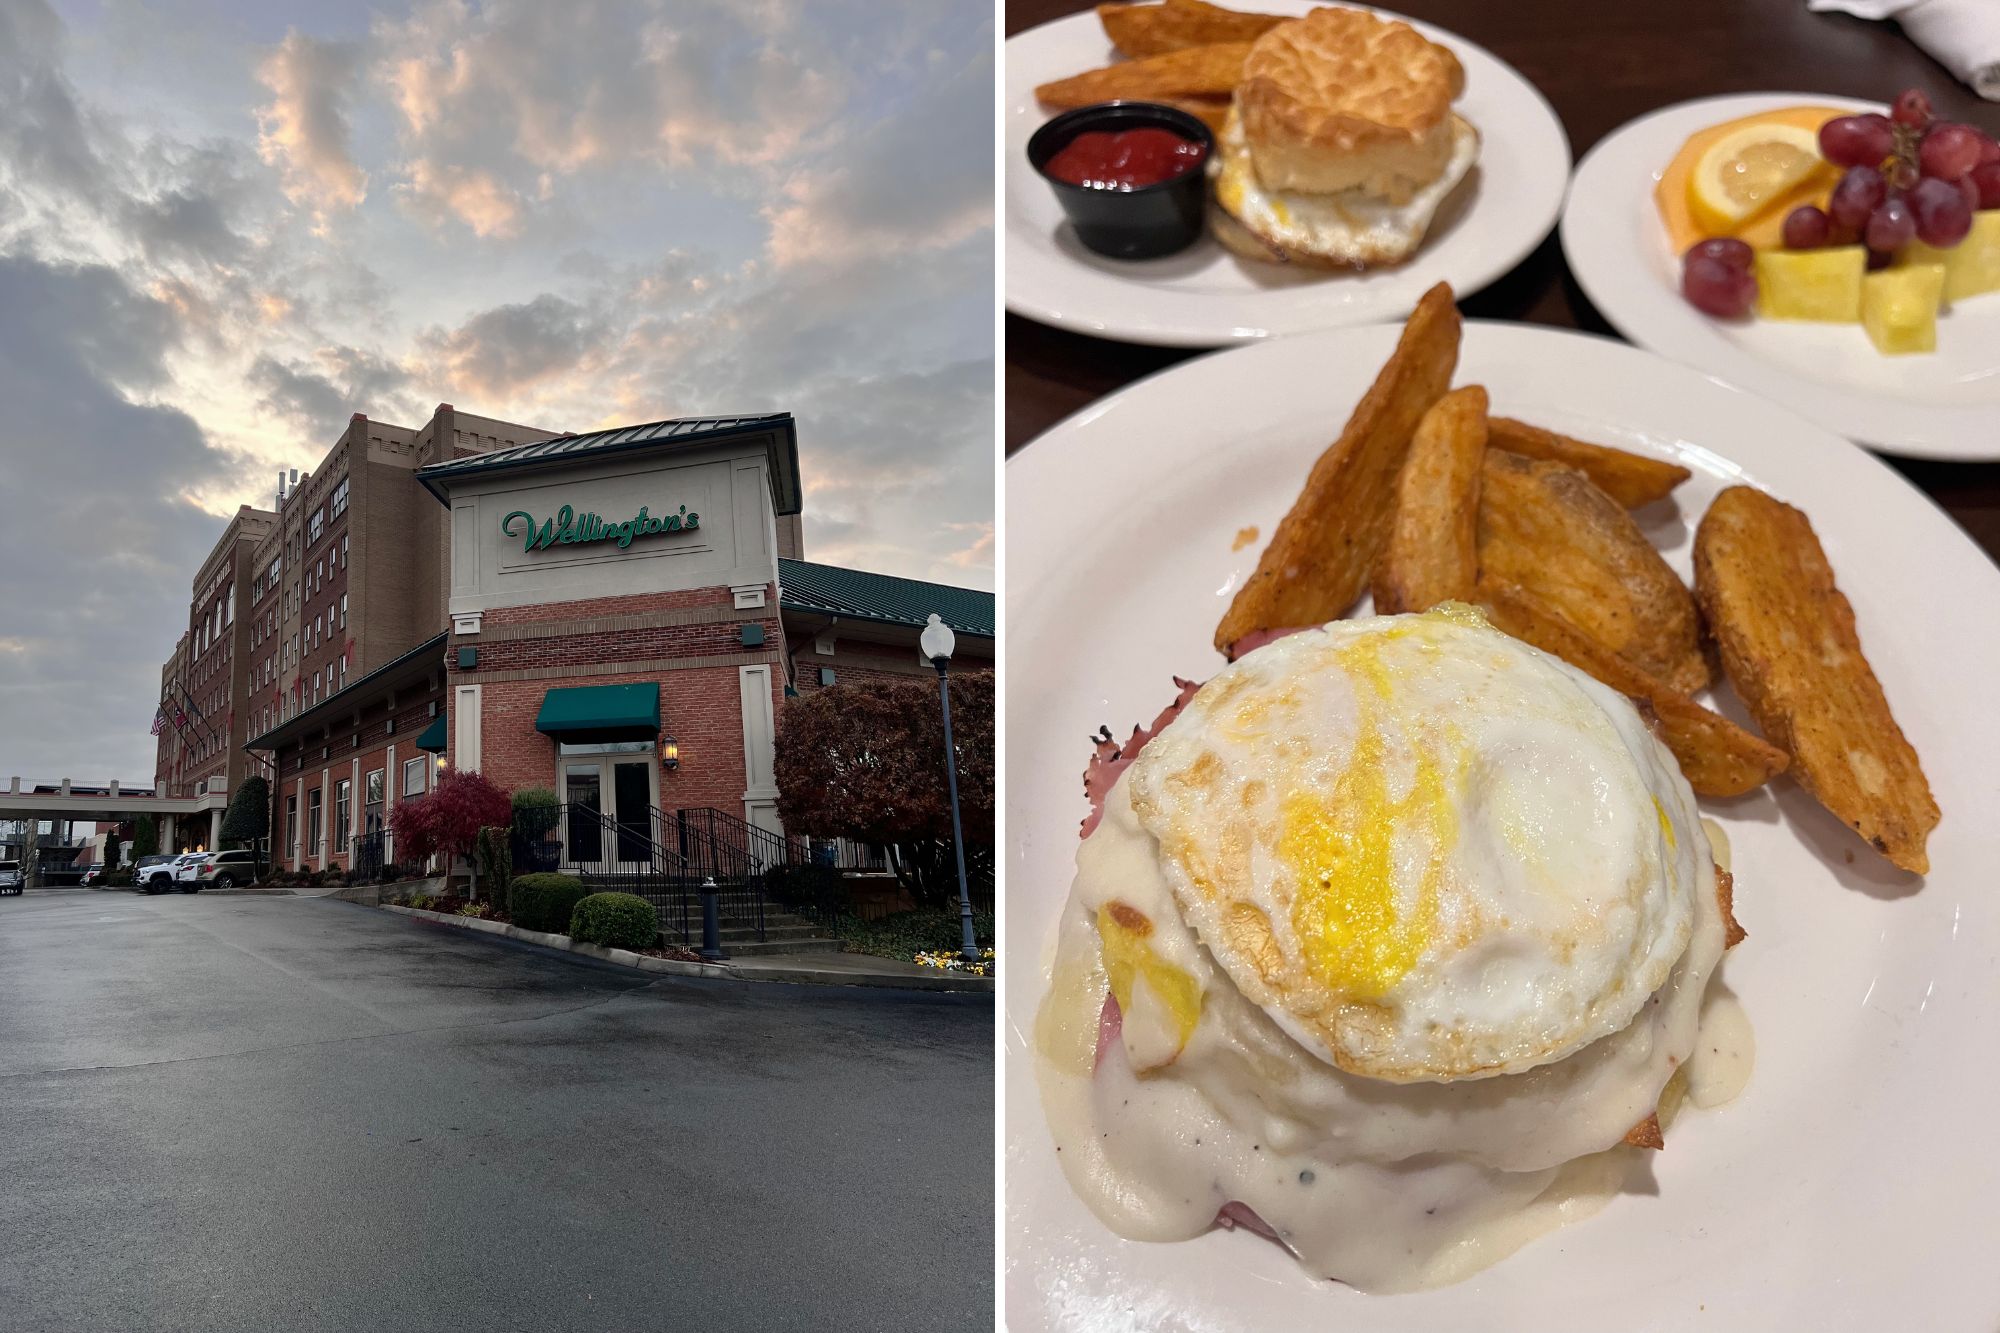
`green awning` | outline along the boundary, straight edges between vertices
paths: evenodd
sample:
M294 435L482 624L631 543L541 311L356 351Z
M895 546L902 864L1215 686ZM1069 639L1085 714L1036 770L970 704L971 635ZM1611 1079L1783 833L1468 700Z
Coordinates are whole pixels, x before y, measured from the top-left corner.
M440 713L418 737L415 744L418 749L441 753L447 748L446 719L444 714Z
M660 730L659 683L645 683L549 689L545 696L535 724L538 731L554 736L596 733L603 739L613 739L606 733L621 732L657 736Z

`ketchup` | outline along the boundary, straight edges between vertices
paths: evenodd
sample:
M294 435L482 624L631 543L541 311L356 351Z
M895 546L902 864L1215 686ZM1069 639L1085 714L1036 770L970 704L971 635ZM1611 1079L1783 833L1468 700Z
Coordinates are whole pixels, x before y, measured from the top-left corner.
M1048 175L1071 184L1099 189L1130 190L1175 179L1199 166L1205 155L1205 146L1164 128L1141 127L1118 131L1086 131L1079 134L1049 160L1044 169Z

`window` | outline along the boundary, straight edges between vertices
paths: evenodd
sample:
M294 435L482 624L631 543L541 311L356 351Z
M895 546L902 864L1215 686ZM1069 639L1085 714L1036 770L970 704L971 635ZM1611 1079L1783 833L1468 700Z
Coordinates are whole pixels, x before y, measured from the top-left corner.
M317 578L318 583L323 584L325 576L325 559L323 556L319 561L316 568Z
M314 788L308 793L307 825L310 844L306 852L310 856L318 856L321 851L324 835L322 799L322 789Z
M339 608L339 621L340 627L345 628L347 621L348 595L344 592L341 598Z
M334 814L335 818L334 851L343 853L347 851L351 821L351 780L342 779L336 783Z
M321 681L322 673L316 670L313 679L312 688L314 701L317 702L321 686Z
M341 538L340 551L340 563L341 567L345 568L347 564L348 546L348 534L343 533Z
M306 539L309 544L318 540L324 530L326 519L326 511L324 505L308 518Z
M222 605L224 614L223 624L228 625L233 624L234 618L233 614L234 584L232 583L226 588Z
M363 833L374 834L382 828L382 809L384 801L386 774L384 770L376 770L364 775Z
M285 838L291 857L296 858L298 851L298 801L296 795L287 797L286 806Z
M425 791L426 771L429 761L421 757L405 761L403 768L402 795L406 799L422 795Z
M331 493L330 506L331 515L336 517L346 509L348 501L349 489L349 478L343 477L336 485Z
M282 567L282 555L272 557L266 573L266 582L273 587L277 585Z

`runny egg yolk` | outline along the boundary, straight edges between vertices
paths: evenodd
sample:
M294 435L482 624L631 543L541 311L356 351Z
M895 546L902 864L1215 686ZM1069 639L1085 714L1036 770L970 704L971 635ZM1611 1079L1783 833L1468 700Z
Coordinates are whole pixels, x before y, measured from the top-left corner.
M1387 993L1414 966L1429 943L1436 916L1444 862L1458 831L1451 790L1455 784L1429 746L1415 747L1413 780L1400 800L1390 797L1387 747L1381 731L1380 709L1391 693L1394 678L1379 653L1394 631L1355 642L1340 655L1350 677L1370 688L1356 688L1356 736L1348 761L1329 794L1297 788L1283 798L1278 853L1295 878L1292 920L1312 975L1336 993L1358 999L1376 999ZM1401 910L1392 853L1397 830L1415 825L1427 844L1413 913Z
M1677 848L1677 837L1668 814L1659 798L1655 795L1652 799L1659 825L1668 849L1673 850Z

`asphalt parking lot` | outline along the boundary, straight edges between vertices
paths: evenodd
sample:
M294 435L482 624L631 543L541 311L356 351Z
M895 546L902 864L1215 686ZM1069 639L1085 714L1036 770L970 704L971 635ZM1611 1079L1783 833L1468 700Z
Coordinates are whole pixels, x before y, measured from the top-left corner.
M984 1324L993 1306L993 998L764 984L648 975L323 898L189 896L68 890L0 899L0 1326L13 1333L49 1330L591 1329L932 1330Z

